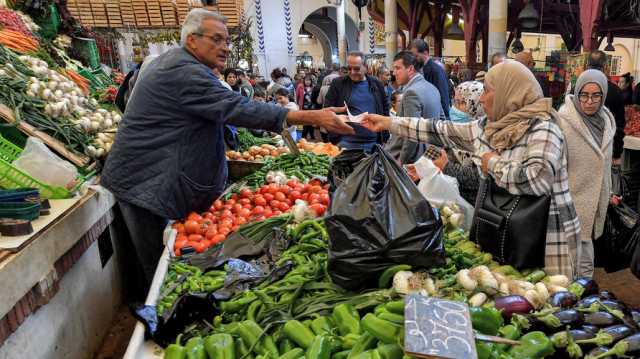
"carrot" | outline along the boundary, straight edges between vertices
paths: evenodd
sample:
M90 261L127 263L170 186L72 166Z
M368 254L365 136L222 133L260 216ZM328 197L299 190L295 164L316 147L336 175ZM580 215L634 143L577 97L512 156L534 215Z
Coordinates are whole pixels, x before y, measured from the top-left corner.
M6 47L14 50L21 53L24 53L38 50L39 46L38 41L20 32L15 31L4 28L0 33L0 44Z
M89 81L85 78L74 71L70 69L65 69L63 74L65 75L75 83L85 94L85 95L89 93Z

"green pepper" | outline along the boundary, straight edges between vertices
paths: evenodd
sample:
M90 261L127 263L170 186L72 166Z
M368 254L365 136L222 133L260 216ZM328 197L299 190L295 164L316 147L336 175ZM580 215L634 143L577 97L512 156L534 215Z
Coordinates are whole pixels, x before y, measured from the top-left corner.
M320 335L316 336L311 345L307 351L306 355L306 359L330 359L331 351L331 347L329 339L327 336Z
M190 339L186 342L185 347L187 354L187 359L207 359L207 355L204 346L204 342L202 338L198 336L199 337L194 337Z
M369 333L365 332L356 343L351 350L351 352L348 357L348 359L352 359L364 352L375 347L378 341L378 339Z
M529 274L525 277L525 281L527 281L535 284L536 283L542 280L546 277L546 273L542 270L535 270Z
M251 357L251 351L250 349L241 338L237 338L234 340L235 350L239 358Z
M405 304L404 300L398 300L390 302L389 302L384 305L385 309L391 313L400 314L404 315L405 309Z
M476 307L470 307L469 309L473 328L483 334L492 335L496 335L502 326L504 322L503 318L499 310L494 308Z
M347 359L349 354L350 354L351 350L344 350L332 355L331 359Z
M358 341L360 339L361 335L355 334L350 333L342 337L342 340L343 348L348 349L352 349Z
M220 311L228 313L235 313L240 311L248 305L257 299L255 293L251 292L247 292L247 294L237 299L229 301L223 302L220 305Z
M333 327L333 325L329 317L323 316L319 316L312 321L311 326L312 331L317 335L323 335L325 334L330 335L332 331Z
M242 322L241 322L237 330L238 334L249 347L251 347L256 354L265 355L269 354L274 357L279 357L279 352L273 340L270 336L265 334L261 327L253 321L247 320Z
M373 359L373 351L371 350L367 350L351 358L354 359Z
M246 314L246 319L251 320L255 321L256 320L256 316L259 310L262 305L262 301L258 300L256 300L251 303L247 309Z
M492 359L492 355L494 351L494 344L480 341L476 341L476 349L478 357L478 359Z
M553 354L555 350L551 341L543 332L535 331L526 334L520 338L520 345L515 346L508 352L514 357L524 359L538 359Z
M205 348L209 358L224 359L236 359L236 354L235 345L233 337L229 334L223 333L217 333L219 334L214 334L205 338L204 343Z
M401 347L399 345L395 344L384 344L380 343L377 348L377 350L383 359L401 359L403 355L403 351Z
M404 325L404 315L397 314L388 312L383 312L376 316L379 318L393 323L398 324Z
M521 277L521 274L514 268L510 265L503 265L491 270L494 272L496 272L504 275L507 276Z
M164 354L164 358L167 359L186 359L187 357L187 353L186 348L181 345L180 346L180 342L182 335L181 333L180 335L178 335L175 343L170 345L165 349Z
M498 332L499 336L508 339L512 340L516 340L520 338L522 334L519 328L513 324L509 324L501 328ZM510 346L506 344L496 344L496 348L502 351L506 351Z
M281 353L285 353L295 348L295 347L290 339L284 338L286 339L282 339L279 343L279 352Z
M399 326L386 320L381 319L377 317L372 313L368 313L361 321L362 328L367 332L375 337L384 343L388 344L392 344L396 342L399 332Z
M304 349L308 349L314 341L315 337L314 333L299 321L295 320L288 320L283 327L283 331L286 337L297 344Z
M382 359L382 357L380 353L377 349L373 349L371 352L372 359Z
M294 348L280 356L278 359L295 359L299 358L304 357L305 353L303 349L299 348Z
M341 335L354 334L361 334L360 319L358 313L351 305L342 303L336 306L333 311L333 319L336 324Z

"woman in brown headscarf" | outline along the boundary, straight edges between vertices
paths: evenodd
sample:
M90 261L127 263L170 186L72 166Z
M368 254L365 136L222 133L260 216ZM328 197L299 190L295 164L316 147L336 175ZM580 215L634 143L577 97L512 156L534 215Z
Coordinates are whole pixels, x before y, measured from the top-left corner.
M421 142L428 142L473 153L478 157L474 160L484 176L491 176L497 185L516 195L551 196L551 201L548 220L545 253L545 270L551 274L563 274L571 278L576 275L576 257L580 227L576 212L569 192L565 146L563 135L555 120L557 116L551 105L551 100L543 97L542 89L531 72L523 65L514 61L507 61L491 68L485 76L485 90L480 100L488 119L461 124L433 119L407 118L392 118L369 114L363 121L364 126L374 131L389 130L392 134L409 138Z

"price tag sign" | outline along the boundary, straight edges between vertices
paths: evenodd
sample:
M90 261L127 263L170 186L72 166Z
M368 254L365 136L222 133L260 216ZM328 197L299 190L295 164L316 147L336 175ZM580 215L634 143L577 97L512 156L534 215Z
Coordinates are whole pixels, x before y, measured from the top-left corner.
M423 358L477 359L474 335L470 318L468 306L464 303L428 297L414 293L406 296L405 301L405 351L410 355Z

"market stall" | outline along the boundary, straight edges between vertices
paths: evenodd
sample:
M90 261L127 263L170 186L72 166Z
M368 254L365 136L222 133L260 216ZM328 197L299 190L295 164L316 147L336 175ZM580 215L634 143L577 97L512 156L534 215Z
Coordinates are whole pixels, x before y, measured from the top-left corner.
M2 289L0 312L0 357L80 357L98 347L122 299L118 259L121 253L112 243L110 226L114 219L115 198L98 185L100 169L114 139L121 116L113 103L117 81L123 77L118 72L101 67L94 41L68 20L62 21L56 4L24 2L11 2L0 6L0 282ZM36 337L40 338L37 345L28 344Z
M304 153L298 158L286 153L267 162L263 167L231 184L223 196L206 213L193 213L183 222L172 223L164 235L167 247L159 264L145 307L138 309L139 321L127 351L125 358L182 358L188 353L197 358L371 358L398 359L416 357L459 358L603 358L638 354L640 313L617 300L614 293L599 290L596 282L585 278L572 281L562 275L548 275L540 268L518 269L498 262L491 254L482 252L476 243L470 240L461 209L454 202L435 208L437 216L421 210L423 218L403 223L405 231L393 233L404 246L396 249L371 224L376 221L365 209L367 200L355 201L363 193L378 191L379 199L404 197L404 201L388 201L384 211L393 212L404 208L406 218L415 218L410 205L419 209L426 202L401 168L384 161L382 151L369 157L347 151L328 162L327 156ZM373 189L365 184L383 167L386 185ZM379 225L388 230L395 225L381 220ZM420 234L409 238L407 232Z

